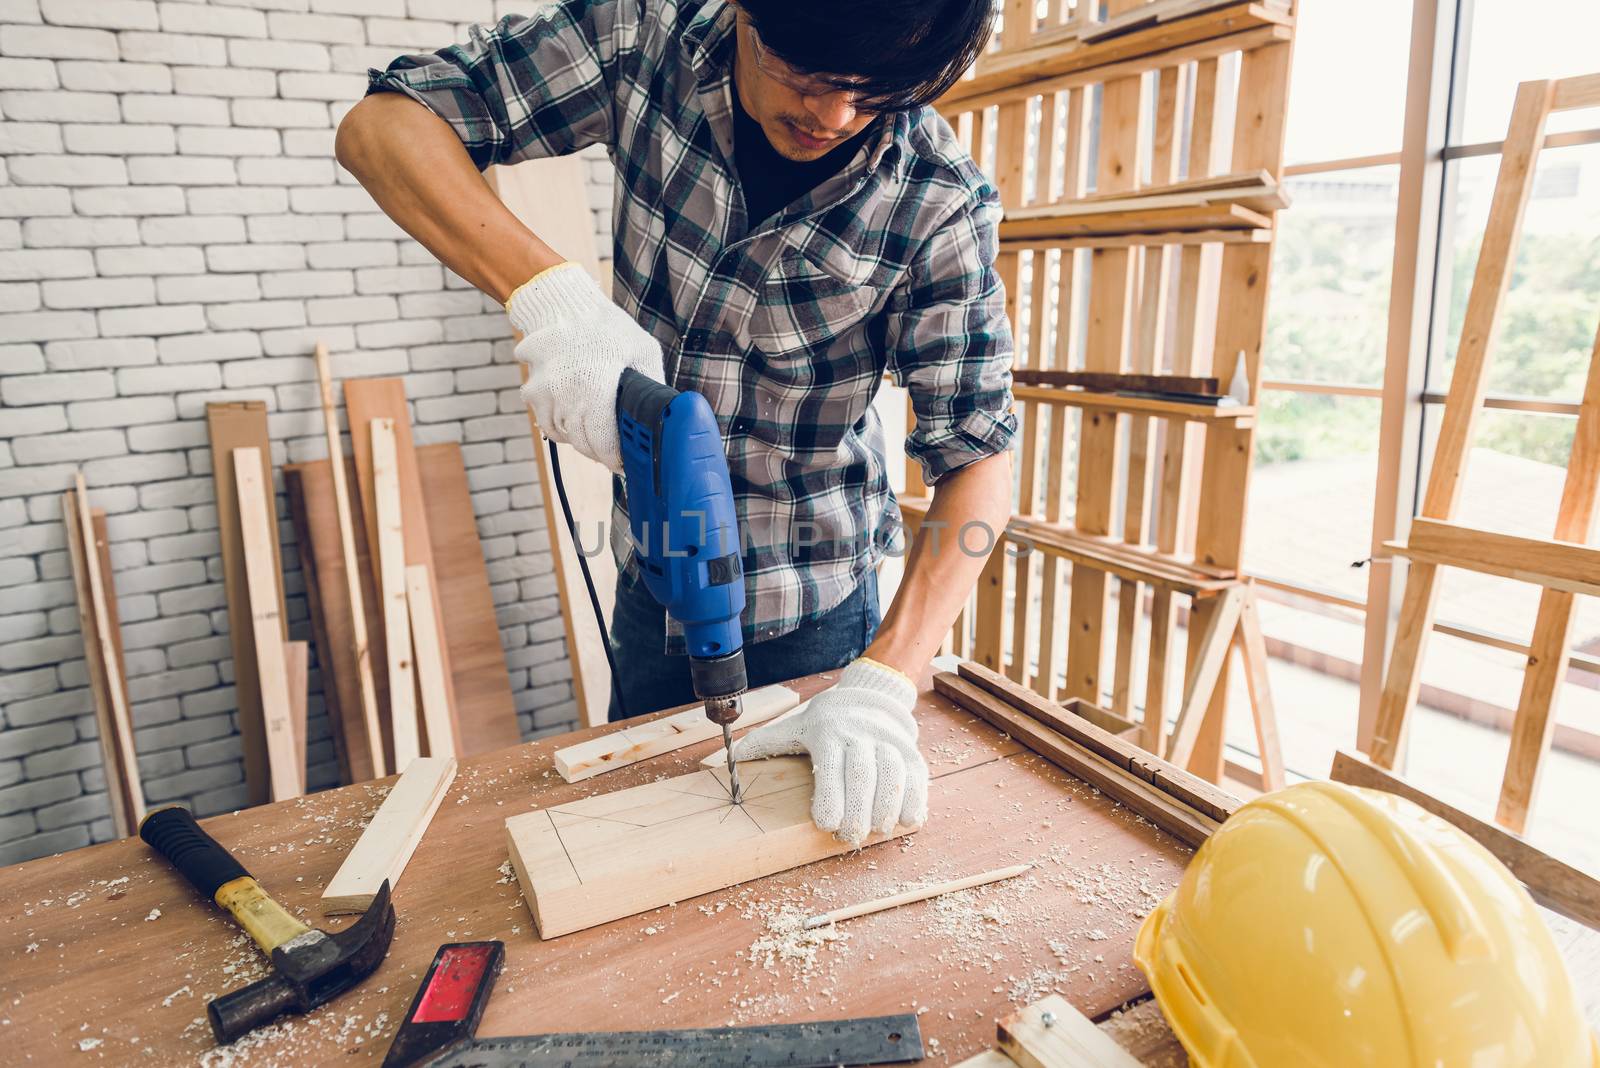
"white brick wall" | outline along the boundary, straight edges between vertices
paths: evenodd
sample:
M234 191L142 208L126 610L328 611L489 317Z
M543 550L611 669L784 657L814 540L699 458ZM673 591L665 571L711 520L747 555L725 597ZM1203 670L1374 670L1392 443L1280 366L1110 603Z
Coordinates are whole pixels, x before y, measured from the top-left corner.
M141 777L151 803L188 800L202 815L238 806L244 795L204 405L213 399L250 398L267 402L274 465L326 457L309 352L318 338L331 345L337 376L405 375L418 442L462 442L523 735L569 727L576 715L527 422L521 411L504 315L397 230L331 158L334 122L363 90L365 69L396 54L464 39L464 19L487 21L534 5L514 0L6 0L0 3L0 865L106 839L112 834L58 499L82 467L95 505L107 510ZM327 786L337 777L316 668L311 671L310 785ZM287 520L281 532L292 635L310 637L299 558ZM600 248L609 255L609 164L598 153L590 164Z

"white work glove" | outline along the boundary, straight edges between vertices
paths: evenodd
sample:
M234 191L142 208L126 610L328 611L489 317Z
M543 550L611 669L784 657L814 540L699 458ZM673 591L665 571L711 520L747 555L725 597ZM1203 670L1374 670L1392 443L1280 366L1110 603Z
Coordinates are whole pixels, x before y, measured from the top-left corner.
M812 815L817 827L857 846L873 832L888 832L898 824L921 826L927 818L928 768L916 746L918 727L912 713L917 693L914 683L900 672L862 656L845 668L836 685L811 699L806 708L790 718L756 727L733 745L732 758L737 761L809 752L815 778Z
M617 473L622 471L616 414L618 388L623 369L631 367L659 382L664 380L661 344L604 294L584 268L571 262L547 269L517 289L505 305L513 327L524 335L514 351L517 359L529 366L529 376L520 393L532 409L540 430L554 441L568 444Z

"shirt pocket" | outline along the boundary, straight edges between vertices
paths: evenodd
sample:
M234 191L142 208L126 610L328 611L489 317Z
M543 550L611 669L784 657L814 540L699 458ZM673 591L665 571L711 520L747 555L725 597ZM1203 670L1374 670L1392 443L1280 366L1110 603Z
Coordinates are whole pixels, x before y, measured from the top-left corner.
M757 289L757 301L748 326L748 344L770 358L785 359L809 358L871 316L878 307L883 290L852 277L854 269L842 256L806 251L788 245Z

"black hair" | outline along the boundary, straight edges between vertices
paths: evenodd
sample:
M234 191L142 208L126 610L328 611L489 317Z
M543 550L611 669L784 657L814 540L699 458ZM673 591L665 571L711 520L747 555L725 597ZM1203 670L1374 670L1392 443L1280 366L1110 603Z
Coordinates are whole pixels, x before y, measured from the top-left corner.
M985 48L994 24L993 0L737 0L766 48L795 69L859 94L863 106L878 111L898 111L932 103L955 83Z

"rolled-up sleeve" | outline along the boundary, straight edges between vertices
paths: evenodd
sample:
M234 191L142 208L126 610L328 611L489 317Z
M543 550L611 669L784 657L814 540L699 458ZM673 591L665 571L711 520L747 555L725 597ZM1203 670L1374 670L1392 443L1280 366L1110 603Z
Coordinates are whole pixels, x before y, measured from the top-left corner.
M613 143L620 68L636 50L643 0L562 0L531 16L508 15L489 31L473 26L467 43L445 47L428 54L399 56L384 71L370 70L368 92L398 91L421 103L450 124L479 168L567 154L597 143Z
M890 308L888 366L897 384L908 389L916 422L905 444L907 454L919 462L929 483L973 462L1009 449L1017 430L1011 395L1012 334L1005 312L1005 291L994 266L997 254L998 201L989 188L980 199L951 218L925 243Z

